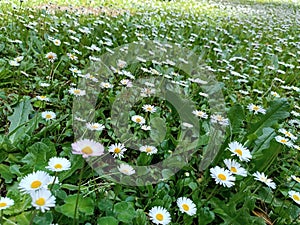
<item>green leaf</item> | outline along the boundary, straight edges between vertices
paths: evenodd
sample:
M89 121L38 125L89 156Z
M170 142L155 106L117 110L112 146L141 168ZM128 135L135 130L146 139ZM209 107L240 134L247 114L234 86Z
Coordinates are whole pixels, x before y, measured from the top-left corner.
M145 210L140 209L139 208L136 212L137 215L135 219L134 220L134 225L136 225L147 224L148 222L147 216L146 215L144 211Z
M250 134L254 133L258 135L258 136L261 135L262 131L262 129L266 127L270 127L275 124L280 120L282 120L288 117L289 116L289 112L290 106L287 101L286 99L279 99L279 100L272 101L269 108L266 113L262 118L262 119L253 125L250 130L249 133Z
M9 171L9 166L2 164L0 164L0 174L1 178L5 179L5 183L11 183L13 178L15 177L15 175L11 173L10 169Z
M122 222L130 224L131 223L132 223L133 218L137 217L136 216L136 213L132 203L126 202L118 202L114 207L114 212L117 217L118 220Z
M10 121L9 134L11 134L9 138L13 143L15 142L17 138L21 137L24 132L24 127L22 127L28 120L29 115L33 110L32 106L29 99L26 99L18 104L14 109L14 113L10 116L8 116L8 120Z
M102 217L97 220L97 224L100 225L118 225L119 223L117 219L113 217L109 216L107 217Z
M215 219L215 215L214 212L210 211L209 208L205 207L200 207L202 208L199 208L197 212L198 216L198 224L205 225L210 223Z
M165 120L161 118L157 117L155 117L150 121L151 127L150 136L157 144L161 143L164 139L166 134L166 129Z
M56 210L61 213L68 217L73 218L74 218L74 214L76 203L77 195L68 195L65 200L65 204L56 207ZM78 198L78 205L77 210L80 212L85 214L86 215L93 215L94 211L94 203L92 199L88 197L82 198L84 197L80 196ZM76 218L80 217L79 216L79 213L76 213Z
M273 128L267 127L265 128L263 128L262 133L264 133L260 136L258 138L255 142L255 146L253 150L253 152L261 151L265 149L269 148L271 140L276 136L275 130Z
M230 121L231 129L232 129L232 133L239 133L241 130L241 126L243 122L245 119L245 115L243 107L239 104L236 104L232 107L231 107L227 115Z

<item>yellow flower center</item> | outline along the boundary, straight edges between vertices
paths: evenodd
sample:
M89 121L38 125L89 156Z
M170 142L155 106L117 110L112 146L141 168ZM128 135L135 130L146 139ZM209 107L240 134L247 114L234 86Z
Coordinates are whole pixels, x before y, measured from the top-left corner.
M87 146L83 148L81 152L88 155L93 153L93 151L91 147Z
M156 219L160 221L163 221L164 217L162 214L158 213L156 216Z
M127 169L123 169L122 172L126 174L130 173L129 172Z
M62 164L58 164L60 163L57 164L53 167L56 169L62 169L63 165L62 167Z
M300 201L300 197L298 195L294 194L293 197L294 200L296 201Z
M283 143L287 143L287 140L283 139L281 139L280 142Z
M98 125L93 125L92 128L97 129L98 127Z
M296 177L295 180L300 183L300 178L298 177Z
M233 151L238 154L240 156L244 155L243 154L243 153L241 149L237 149Z
M55 57L52 55L48 55L48 59L53 59Z
M140 118L136 118L136 122L139 123L141 122L141 119Z
M40 96L41 99L45 99L47 97L45 96Z
M148 107L147 110L150 111L153 109L150 107Z
M7 206L7 203L5 202L0 202L0 208Z
M237 171L238 170L234 167L231 167L230 171L231 169L231 172L236 173Z
M50 119L53 117L49 114L48 113L45 117L45 118Z
M220 180L225 181L227 179L225 175L223 174L219 174L218 177Z
M121 152L121 149L117 147L117 148L114 149L114 153L118 154L119 153Z
M42 198L37 199L35 203L40 206L46 205L45 204L46 202L44 198L40 197Z
M75 95L76 94L80 94L81 91L79 89L75 89L77 90L74 90Z
M189 206L187 204L183 204L182 207L185 211L188 211L189 210Z
M253 106L253 110L256 111L257 111L261 108L257 106Z
M31 188L35 188L34 189L38 188L42 185L41 181L37 180L33 181L31 184Z
M146 149L146 153L147 151L148 153L152 151L152 148L151 147L147 147Z

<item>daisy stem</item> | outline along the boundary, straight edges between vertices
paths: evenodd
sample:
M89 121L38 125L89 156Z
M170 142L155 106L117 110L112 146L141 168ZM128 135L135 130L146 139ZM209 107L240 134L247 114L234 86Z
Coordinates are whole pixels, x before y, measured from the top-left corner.
M76 223L76 216L78 207L79 199L81 185L82 181L83 173L85 165L85 160L84 163L80 172L80 174L78 188L77 196L75 205L74 214L73 225L77 224Z
M30 220L30 221L29 225L32 225L33 223L33 221L37 213L37 210L34 210L34 211Z
M213 190L210 194L208 198L206 199L207 203L209 199L212 198L212 197L215 193L218 187L216 184Z
M55 176L52 184L51 183L50 191L52 191L54 185L57 178L57 172L55 172Z

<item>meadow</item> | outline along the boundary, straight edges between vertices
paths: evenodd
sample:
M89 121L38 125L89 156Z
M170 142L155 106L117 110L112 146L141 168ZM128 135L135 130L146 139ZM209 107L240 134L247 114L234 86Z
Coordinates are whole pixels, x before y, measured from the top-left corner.
M95 225L197 224L248 225L295 225L300 224L300 163L299 159L300 104L300 31L299 2L286 0L269 1L265 0L219 1L209 0L139 1L135 0L55 1L6 1L0 1L0 218L2 225L57 225L76 224Z

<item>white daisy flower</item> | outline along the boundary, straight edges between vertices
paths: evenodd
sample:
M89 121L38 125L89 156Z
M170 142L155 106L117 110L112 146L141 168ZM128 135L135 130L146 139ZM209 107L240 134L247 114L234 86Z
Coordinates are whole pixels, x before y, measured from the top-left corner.
M238 162L232 159L225 159L224 162L226 166L231 173L237 175L243 176L246 177L247 175L247 170L242 167L241 166Z
M300 204L300 193L292 190L288 192L290 198L291 198L298 204Z
M156 154L158 150L157 149L157 148L153 146L145 145L146 146L141 146L139 150L142 152L146 152L148 156L149 155Z
M11 199L7 197L0 197L0 211L8 208L13 205L14 205L14 200Z
M300 177L297 177L293 175L292 174L291 178L299 183L300 183Z
M20 63L14 60L10 60L9 63L11 66L19 66L20 64Z
M20 62L24 59L24 56L19 56L13 59L15 60L13 61Z
M253 111L255 115L256 114L260 113L265 114L266 112L266 111L262 106L256 105L255 105L251 103L251 105L250 103L247 107L249 111Z
M154 206L149 212L149 216L151 221L155 224L159 224L166 225L170 223L171 221L171 217L169 212L164 208L160 206Z
M69 170L71 166L71 164L69 160L65 158L57 157L53 157L49 159L48 166L45 167L45 168L55 172L59 172Z
M147 125L143 125L142 124L141 129L147 131L151 130L151 127Z
M185 197L181 197L179 198L178 198L176 202L177 202L177 207L178 205L179 209L182 213L186 213L191 216L195 215L197 210L196 206L191 199Z
M49 87L51 85L49 83L45 83L44 82L40 83L40 86L43 87Z
M108 82L101 82L100 85L102 88L108 88L106 89L110 88L113 88L113 85Z
M69 59L73 60L77 60L78 58L75 54L71 53L67 53L67 55L69 58Z
M239 142L236 141L229 143L228 151L229 150L233 153L232 156L234 155L238 156L241 161L245 161L248 162L252 157L252 156L249 150L241 144Z
M50 52L46 54L45 58L47 58L52 64L57 58L57 54L52 52Z
M293 143L288 139L281 136L276 136L275 139L276 141L289 147L292 147L293 145Z
M44 188L48 188L47 187L50 181L50 175L47 173L43 171L37 171L27 175L23 178L21 180L19 184L19 188L21 192L26 193L30 193L37 190Z
M292 133L288 131L283 128L281 128L280 127L279 132L283 134L287 137L291 139L293 141L297 140L297 137L292 134Z
M37 210L41 210L42 214L43 213L47 210L50 210L50 207L55 207L56 200L54 196L53 196L49 190L43 189L32 193L31 195L32 199L32 203L31 203Z
M46 112L42 112L42 119L43 117L46 121L55 119L56 118L56 114L54 112L50 111L44 111Z
M155 106L147 104L146 105L142 105L144 106L142 107L145 112L149 112L152 113L156 112L156 110Z
M132 82L128 79L122 79L120 82L121 84L128 87L132 87Z
M192 113L198 117L205 119L209 118L208 117L208 116L205 112L198 110L193 110L193 112Z
M52 40L52 41L54 45L59 46L61 45L61 41L59 39L56 39Z
M252 175L256 178L253 179L260 181L264 183L269 187L273 189L277 188L276 187L276 184L271 180L273 179L267 178L267 177L263 172L261 173L257 171L258 172L256 172Z
M50 100L48 97L44 96L36 96L37 99L41 101L44 101L49 102Z
M76 88L70 88L69 91L69 93L74 95L77 96L82 96L86 95L86 91L84 90L83 90Z
M131 117L131 120L141 125L145 123L145 119L141 116L137 115L135 115Z
M221 168L218 166L215 167L210 169L210 172L213 179L214 177L216 184L224 185L222 186L226 187L232 187L234 185L235 177L233 177L231 172L230 171L223 168Z
M212 115L211 118L211 122L213 123L217 123L221 125L225 126L229 125L229 121L228 119L223 117L224 116L218 115Z
M94 131L102 131L105 127L105 126L99 123L86 123L87 130L88 129Z
M120 159L124 157L124 155L123 155L126 150L127 150L124 145L124 144L119 143L117 144L113 144L110 146L108 151L113 154L114 158L118 158Z
M100 155L104 154L104 146L101 144L93 140L87 139L83 139L71 144L73 150L72 151L73 154L78 154L82 155L83 158L86 158L92 156L102 156Z
M123 163L118 167L118 170L122 173L126 175L133 175L135 172L134 168L131 166L127 164Z

